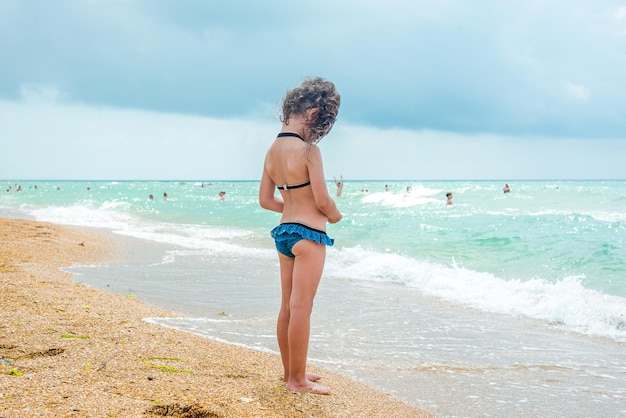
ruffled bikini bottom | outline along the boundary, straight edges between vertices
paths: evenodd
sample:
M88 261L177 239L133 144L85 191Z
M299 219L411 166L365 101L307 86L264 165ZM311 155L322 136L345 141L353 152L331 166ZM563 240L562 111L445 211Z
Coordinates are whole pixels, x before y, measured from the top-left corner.
M273 229L270 234L274 238L276 247L279 252L287 257L294 258L295 256L292 251L293 246L298 242L303 239L312 241L329 246L334 245L334 239L330 238L324 231L318 230L299 223L282 223Z

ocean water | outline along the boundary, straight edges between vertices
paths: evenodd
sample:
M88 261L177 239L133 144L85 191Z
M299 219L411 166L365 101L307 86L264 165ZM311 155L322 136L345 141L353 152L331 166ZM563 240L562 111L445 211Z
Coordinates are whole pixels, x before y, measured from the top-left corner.
M510 181L512 193L502 193L504 181L346 181L343 196L335 199L345 219L327 228L336 245L328 249L326 265L313 312L310 361L367 383L442 416L495 417L609 417L626 415L626 181ZM222 341L276 353L275 322L280 300L277 258L268 232L279 222L279 215L260 208L257 201L258 181L5 181L0 196L0 215L36 219L60 224L103 229L126 239L128 257L104 266L76 266L68 269L84 283L121 294L131 293L141 300L183 313L184 318L151 318L147 320ZM453 192L453 205L446 205L446 192ZM219 191L226 191L226 200L219 200Z

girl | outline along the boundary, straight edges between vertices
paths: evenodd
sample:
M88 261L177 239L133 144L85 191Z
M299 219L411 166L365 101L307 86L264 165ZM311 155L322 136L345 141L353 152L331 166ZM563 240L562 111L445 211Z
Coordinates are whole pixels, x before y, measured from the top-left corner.
M259 192L259 202L262 207L282 214L280 225L270 231L278 251L280 270L282 298L277 324L277 337L284 370L283 380L287 383L287 389L296 392L307 392L328 395L330 390L316 382L322 377L313 373L305 373L310 330L310 317L314 299L322 274L327 246L333 245L333 241L326 233L326 224L339 222L342 217L327 189L320 150L316 144L330 132L337 116L340 104L340 96L336 91L333 83L321 78L306 79L299 87L287 92L283 102L282 130L267 152ZM275 193L275 187L280 191L280 198Z

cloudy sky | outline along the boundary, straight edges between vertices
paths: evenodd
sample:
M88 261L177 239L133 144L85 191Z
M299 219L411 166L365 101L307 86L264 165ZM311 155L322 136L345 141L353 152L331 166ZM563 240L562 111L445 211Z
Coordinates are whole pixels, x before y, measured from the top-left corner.
M603 0L529 0L521 2L494 0L300 0L1 0L0 5L0 179L259 179L265 151L280 129L279 110L284 93L310 75L332 79L342 96L342 108L333 132L320 143L327 177L343 175L345 179L566 179L626 178L626 2Z

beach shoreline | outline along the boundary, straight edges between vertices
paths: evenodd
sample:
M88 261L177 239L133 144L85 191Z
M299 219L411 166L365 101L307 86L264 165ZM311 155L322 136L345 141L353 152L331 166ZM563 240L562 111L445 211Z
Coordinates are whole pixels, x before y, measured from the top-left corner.
M93 231L22 219L0 218L0 281L2 288L0 318L0 417L36 416L115 417L155 416L201 417L292 417L305 416L328 417L428 417L432 415L361 383L329 371L310 368L324 375L324 383L334 391L332 396L294 394L287 391L280 379L282 372L279 356L215 341L182 331L145 322L144 317L176 317L180 314L143 303L130 295L122 296L95 289L73 280L72 275L59 269L73 265L100 263L124 257L115 238Z

